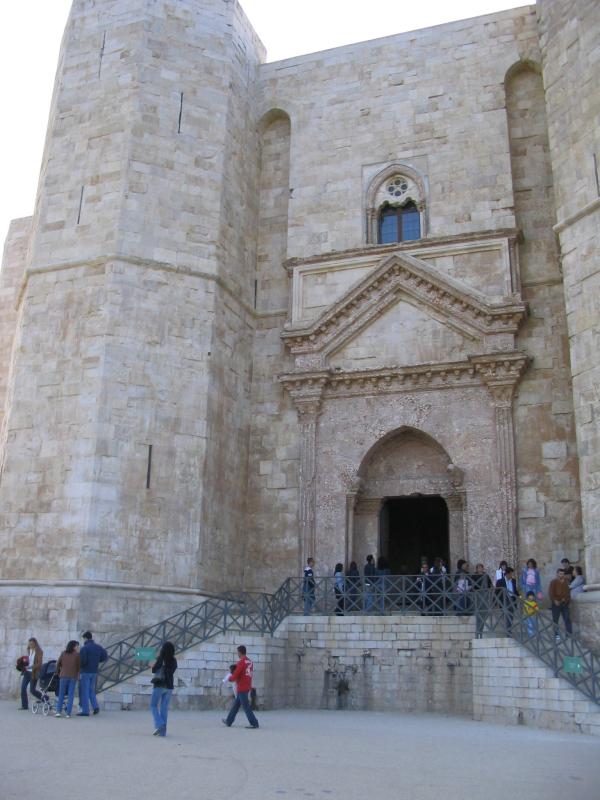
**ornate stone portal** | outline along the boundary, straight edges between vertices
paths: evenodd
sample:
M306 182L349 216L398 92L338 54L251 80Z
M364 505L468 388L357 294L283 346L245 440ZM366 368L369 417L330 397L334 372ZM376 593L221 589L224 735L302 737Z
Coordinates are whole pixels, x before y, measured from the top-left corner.
M281 336L296 361L294 370L279 377L297 407L302 436L300 478L301 561L313 554L322 562L362 560L367 552L380 550L378 518L383 498L415 494L442 496L448 506L450 557L495 560L502 556L515 563L518 556L516 484L512 398L529 359L514 348L514 338L527 310L518 295L490 299L427 262L403 251L401 245L393 255L383 258L314 321L289 323ZM432 443L442 455L443 472L422 470L411 477L411 462L394 470L377 490L368 479L368 466L389 440L405 437L407 432ZM358 354L375 365L365 369L347 368L347 361ZM409 336L415 320L425 345ZM419 361L422 351L438 358ZM388 363L395 354L402 363Z

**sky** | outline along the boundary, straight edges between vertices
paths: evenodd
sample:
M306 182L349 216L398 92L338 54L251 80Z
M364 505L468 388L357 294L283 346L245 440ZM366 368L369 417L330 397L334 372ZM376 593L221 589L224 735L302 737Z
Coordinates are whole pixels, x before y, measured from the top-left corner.
M4 242L10 219L32 215L60 42L72 0L0 0L0 95L2 99L3 119L0 129L0 243ZM407 0L389 0L375 4L354 0L241 0L242 5L267 50L267 59L271 61L484 14L528 4L523 0L418 0L412 3Z

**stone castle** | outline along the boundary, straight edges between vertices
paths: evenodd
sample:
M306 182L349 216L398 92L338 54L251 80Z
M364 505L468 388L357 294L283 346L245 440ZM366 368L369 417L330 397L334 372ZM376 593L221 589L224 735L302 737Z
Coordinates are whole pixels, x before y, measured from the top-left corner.
M0 281L1 542L0 603L6 657L19 654L31 633L57 648L86 626L109 635L157 620L196 601L198 593L238 588L272 590L314 554L317 574L330 574L336 561L363 563L368 552L387 556L393 571L416 571L421 557L465 558L492 567L536 557L547 579L564 555L583 565L590 590L600 583L600 7L595 0L540 0L534 5L271 63L237 0L75 0L62 44L34 215L11 223ZM600 641L599 592L589 591L578 606L579 616Z

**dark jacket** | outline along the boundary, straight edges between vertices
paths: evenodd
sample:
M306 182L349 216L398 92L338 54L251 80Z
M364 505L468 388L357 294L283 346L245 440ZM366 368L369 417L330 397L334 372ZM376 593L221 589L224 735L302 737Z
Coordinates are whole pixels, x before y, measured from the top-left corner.
M513 577L512 581L514 589L514 593L511 594L508 590L506 579L505 577L496 581L496 588L501 589L507 590L507 598L512 602L516 602L516 599L520 596L518 584L518 581Z
M163 664L163 659L159 656L152 668L152 673L156 673L160 668L164 666L165 680L162 688L173 690L174 686L174 674L177 669L177 661L175 657L169 665Z
M93 674L98 672L99 663L106 661L108 657L106 650L92 640L86 640L80 652L80 672L88 674Z

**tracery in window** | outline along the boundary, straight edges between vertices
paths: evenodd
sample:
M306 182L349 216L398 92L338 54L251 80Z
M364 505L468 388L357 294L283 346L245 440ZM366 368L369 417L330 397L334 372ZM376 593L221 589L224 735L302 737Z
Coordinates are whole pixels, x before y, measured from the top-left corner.
M367 242L385 244L417 240L425 236L426 210L426 181L423 175L409 165L397 162L382 169L372 180L367 190L366 201L367 223Z

